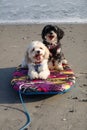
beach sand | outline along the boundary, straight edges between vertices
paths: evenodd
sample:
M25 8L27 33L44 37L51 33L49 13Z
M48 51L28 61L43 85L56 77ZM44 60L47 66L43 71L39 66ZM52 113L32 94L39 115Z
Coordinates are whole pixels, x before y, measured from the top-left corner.
M31 123L29 127L28 126L29 130L87 130L87 24L57 24L58 26L64 30L65 34L64 38L61 41L64 54L69 64L73 70L76 76L76 84L74 88L65 94L61 95L54 95L50 96L44 95L23 97L25 103L28 111L30 114L31 119ZM22 110L23 110L23 108L18 95L11 87L10 81L11 81L13 71L14 71L16 66L18 66L21 62L24 56L24 53L29 43L33 40L41 40L41 31L44 26L44 24L32 24L28 25L0 25L0 130L17 130L22 127L25 123L26 121L26 117Z

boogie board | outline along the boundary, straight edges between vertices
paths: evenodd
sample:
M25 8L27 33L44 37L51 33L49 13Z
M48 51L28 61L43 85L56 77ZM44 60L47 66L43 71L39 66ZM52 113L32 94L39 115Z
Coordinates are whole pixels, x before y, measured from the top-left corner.
M55 94L64 93L71 89L74 86L75 82L75 77L74 73L70 67L68 66L70 65L63 65L64 70L60 71L56 70L51 70L49 77L45 80L39 79L30 80L27 74L28 72L28 68L22 68L20 64L16 69L14 73L13 72L13 77L11 83L11 84L14 90L15 89L17 91L19 91L20 88L21 93L26 95L37 94Z

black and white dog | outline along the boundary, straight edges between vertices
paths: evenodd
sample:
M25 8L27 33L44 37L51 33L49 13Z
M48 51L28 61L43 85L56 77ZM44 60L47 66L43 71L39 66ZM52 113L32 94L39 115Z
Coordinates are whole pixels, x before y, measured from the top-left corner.
M58 27L54 25L55 26L51 25L47 25L43 28L42 32L42 36L43 42L48 48L50 52L50 56L48 64L49 65L49 69L52 69L63 70L63 66L61 65L64 64L62 63L67 64L67 60L65 58L63 53L62 52L61 44L60 41L63 37L64 35L64 31Z

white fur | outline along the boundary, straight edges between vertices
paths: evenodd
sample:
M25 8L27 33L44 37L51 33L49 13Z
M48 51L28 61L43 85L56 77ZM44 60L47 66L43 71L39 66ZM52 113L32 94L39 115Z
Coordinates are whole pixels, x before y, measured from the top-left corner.
M22 67L28 66L28 75L30 78L31 79L36 79L38 78L43 79L47 79L48 75L49 77L50 72L48 68L48 63L47 65L49 56L49 50L47 48L42 42L38 41L32 41L34 42L30 43L26 51L26 53L24 59L22 63ZM39 65L38 69L36 71L36 66ZM38 52L39 50L39 55L41 56L38 56Z
M58 49L57 50L57 54L61 52L61 48L60 48Z
M51 44L52 42L52 45L56 45L57 41L57 34L53 31L51 31L52 35L53 36L55 36L51 39L49 38L49 34L46 35L45 38L47 42Z

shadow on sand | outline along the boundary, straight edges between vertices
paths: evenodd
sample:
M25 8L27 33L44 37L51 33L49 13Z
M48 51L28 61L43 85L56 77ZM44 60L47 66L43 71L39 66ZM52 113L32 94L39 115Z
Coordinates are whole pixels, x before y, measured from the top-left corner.
M10 68L1 68L0 71L0 104L5 104L16 103L20 103L19 95L18 92L17 92L14 90L13 89L11 86L12 75L16 68L14 67ZM44 99L49 98L54 95L31 95L27 96L29 95L25 96L23 95L24 102L35 102L40 100L44 100Z

